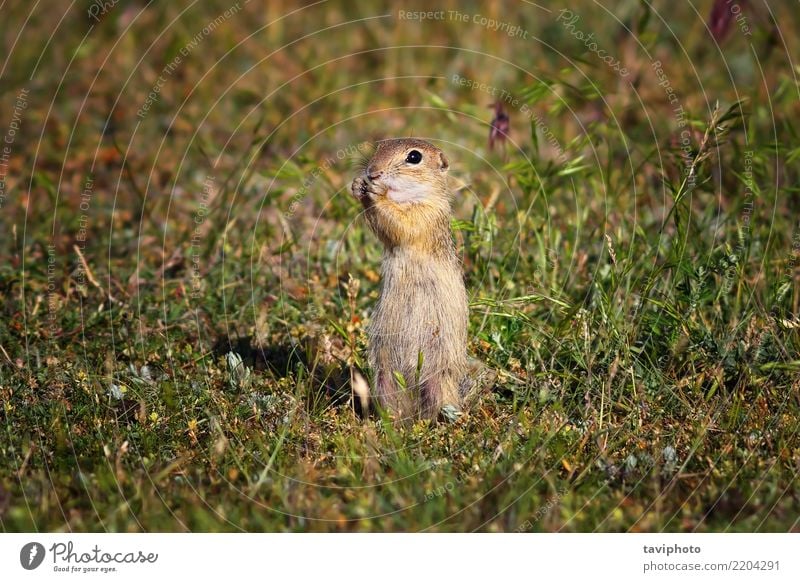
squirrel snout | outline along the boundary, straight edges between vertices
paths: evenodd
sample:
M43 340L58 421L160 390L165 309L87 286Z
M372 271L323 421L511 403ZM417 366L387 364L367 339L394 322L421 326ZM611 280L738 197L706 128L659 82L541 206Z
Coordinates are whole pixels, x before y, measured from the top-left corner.
M379 171L375 171L372 167L368 167L366 172L367 178L371 181L373 181L378 179L382 176L383 172Z

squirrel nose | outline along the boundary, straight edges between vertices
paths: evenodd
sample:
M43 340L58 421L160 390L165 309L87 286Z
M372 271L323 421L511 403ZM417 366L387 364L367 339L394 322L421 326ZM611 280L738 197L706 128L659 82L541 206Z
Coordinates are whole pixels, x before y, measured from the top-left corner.
M381 177L382 173L383 172L377 172L375 171L371 168L367 168L367 176L369 180L375 180Z

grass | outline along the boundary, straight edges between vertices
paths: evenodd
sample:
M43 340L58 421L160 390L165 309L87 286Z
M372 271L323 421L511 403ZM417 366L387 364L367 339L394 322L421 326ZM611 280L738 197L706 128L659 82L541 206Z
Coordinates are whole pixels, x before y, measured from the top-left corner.
M735 21L719 46L706 30L707 5L622 2L613 9L582 1L570 26L558 7L444 5L469 18L424 22L398 19L396 7L368 9L333 2L288 15L294 5L214 2L191 4L118 2L96 23L83 7L4 6L0 38L9 51L1 82L4 136L18 112L0 207L0 526L12 531L797 531L800 406L798 127L796 9L752 2L745 13L751 36ZM365 141L411 134L433 140L448 152L456 195L453 225L471 301L470 352L498 371L496 385L457 422L396 427L375 415L363 420L352 410L350 377L363 366L366 324L378 293L380 249L347 191L353 172L349 160ZM508 93L511 135L506 152L487 149L493 87ZM471 20L475 14L519 25L530 36L513 38ZM575 33L593 34L598 46L625 64L627 77L607 66Z

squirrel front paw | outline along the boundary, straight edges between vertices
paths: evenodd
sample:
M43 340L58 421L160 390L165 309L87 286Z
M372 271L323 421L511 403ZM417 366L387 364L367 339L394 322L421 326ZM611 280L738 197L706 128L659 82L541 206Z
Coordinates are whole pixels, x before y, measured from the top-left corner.
M359 200L367 195L367 181L365 177L358 176L354 179L351 186L351 192L354 197Z
M366 176L360 176L355 178L351 186L351 194L357 199L363 202L370 200L377 196L383 196L386 192L386 188L366 178Z

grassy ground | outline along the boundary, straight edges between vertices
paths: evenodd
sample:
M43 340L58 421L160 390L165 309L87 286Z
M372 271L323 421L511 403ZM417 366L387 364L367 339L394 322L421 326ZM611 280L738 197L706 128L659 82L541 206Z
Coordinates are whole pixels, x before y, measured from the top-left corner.
M363 8L328 3L299 10L289 3L218 0L194 4L145 2L4 4L0 11L0 41L8 58L0 75L3 188L0 192L0 521L3 531L778 531L799 530L800 348L798 69L797 10L791 3L748 2L739 20L711 19L721 44L706 29L711 2L575 3L570 15L548 2L497 7L444 3L442 19L421 22L393 7ZM472 305L470 352L500 372L494 387L456 423L397 428L374 417L362 421L351 409L349 377L363 365L366 323L377 298L380 251L348 193L353 153L371 139L412 135L433 140L449 154L456 194L454 227ZM506 96L512 134L505 153L487 147L492 102ZM482 17L519 26L498 28Z

